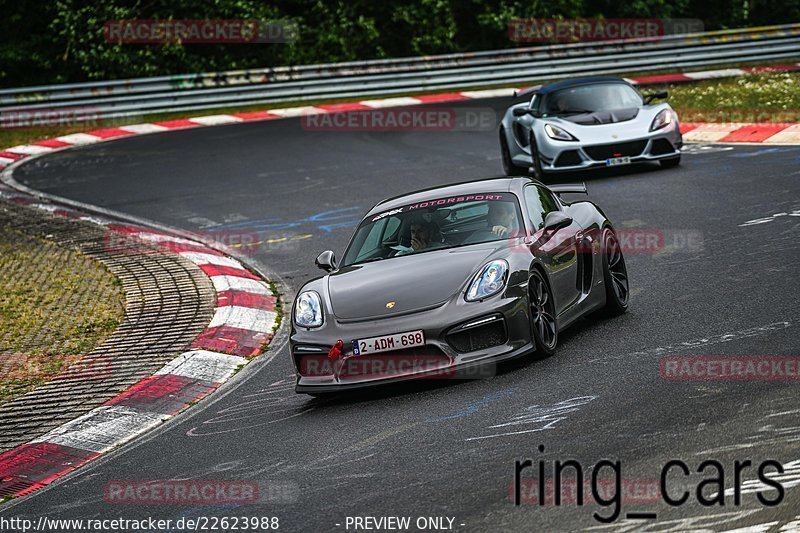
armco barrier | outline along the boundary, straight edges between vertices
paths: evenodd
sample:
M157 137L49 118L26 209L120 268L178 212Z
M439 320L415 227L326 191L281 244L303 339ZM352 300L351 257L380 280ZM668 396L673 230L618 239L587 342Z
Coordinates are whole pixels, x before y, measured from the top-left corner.
M379 96L495 86L512 86L585 75L691 69L718 65L776 61L800 58L800 24L783 25L651 38L554 45L459 54L220 72L21 88L0 90L0 118L28 113L78 114L101 119L135 116L150 113L176 112L234 106L339 99L365 99Z

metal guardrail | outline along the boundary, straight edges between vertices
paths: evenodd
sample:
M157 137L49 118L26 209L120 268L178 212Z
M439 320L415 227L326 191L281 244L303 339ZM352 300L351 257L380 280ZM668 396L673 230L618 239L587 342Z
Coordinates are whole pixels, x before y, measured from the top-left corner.
M482 88L490 86L511 86L584 75L690 69L725 64L740 64L800 58L800 24L785 25L638 39L531 47L471 53L248 70L19 88L0 90L0 123L6 114L83 111L99 118L114 118L138 115L263 104L372 97L440 90Z

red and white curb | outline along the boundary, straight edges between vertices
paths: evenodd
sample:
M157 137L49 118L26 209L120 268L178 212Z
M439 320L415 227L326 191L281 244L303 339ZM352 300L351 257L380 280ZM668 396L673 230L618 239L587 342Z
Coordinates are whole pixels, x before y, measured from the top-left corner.
M0 152L0 169L29 156L47 153L55 150L137 135L181 129L318 114L326 114L349 111L452 102L463 100L512 96L519 88L470 91L368 100L358 102L285 108L229 114L222 114L124 126L68 135L9 148ZM681 126L686 133L685 140L703 142L738 142L776 144L800 144L797 124L738 124L686 123ZM765 67L736 68L677 74L660 75L637 78L626 78L629 82L640 85L687 82L745 75L762 72L788 72L800 70L800 63Z
M0 196L15 202L42 209L54 214L102 225L109 231L107 246L134 247L138 241L153 244L182 256L202 269L213 283L216 293L216 305L214 315L205 332L194 341L190 350L178 356L152 375L141 380L104 404L32 441L0 455L0 497L17 497L26 495L52 482L89 461L133 439L174 416L221 385L252 357L259 354L270 341L277 318L275 297L269 285L253 274L238 261L198 241L135 225L122 224L37 200L27 195L0 185Z
M745 123L681 123L680 127L684 141L697 142L743 143L786 144L800 144L800 124L782 123L749 124Z
M241 265L238 261L196 241L136 226L111 224L107 227L125 237L120 245L124 247L130 245L123 241L131 237L150 243L179 254L201 268L211 280L217 294L217 306L213 318L206 331L194 341L192 348L213 350L243 357L251 357L260 353L262 346L268 342L277 316L275 309L276 299L268 285Z

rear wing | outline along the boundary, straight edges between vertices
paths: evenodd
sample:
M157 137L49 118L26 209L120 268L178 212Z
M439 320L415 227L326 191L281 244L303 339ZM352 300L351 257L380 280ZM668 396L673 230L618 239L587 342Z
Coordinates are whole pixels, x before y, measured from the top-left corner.
M542 87L541 85L534 86L519 90L515 90L513 94L513 98L515 99L524 97L528 98Z
M566 184L556 184L548 186L551 191L559 196L566 193L583 194L588 194L587 189L585 183L581 182L582 183Z

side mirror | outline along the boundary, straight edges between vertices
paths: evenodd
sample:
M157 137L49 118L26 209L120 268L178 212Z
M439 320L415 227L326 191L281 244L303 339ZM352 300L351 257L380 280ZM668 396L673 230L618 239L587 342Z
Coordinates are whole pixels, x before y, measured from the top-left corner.
M650 102L656 99L666 99L668 96L668 90L660 90L656 92L645 96L644 100L645 104L650 104Z
M568 226L572 223L573 219L561 211L552 211L546 215L544 222L544 228L545 232L551 232L564 227Z
M328 272L330 272L336 268L336 260L334 252L329 250L323 252L315 259L315 263L317 267Z
M514 108L512 112L514 117L521 117L529 114L531 110L529 108L525 107L516 107L518 108Z

